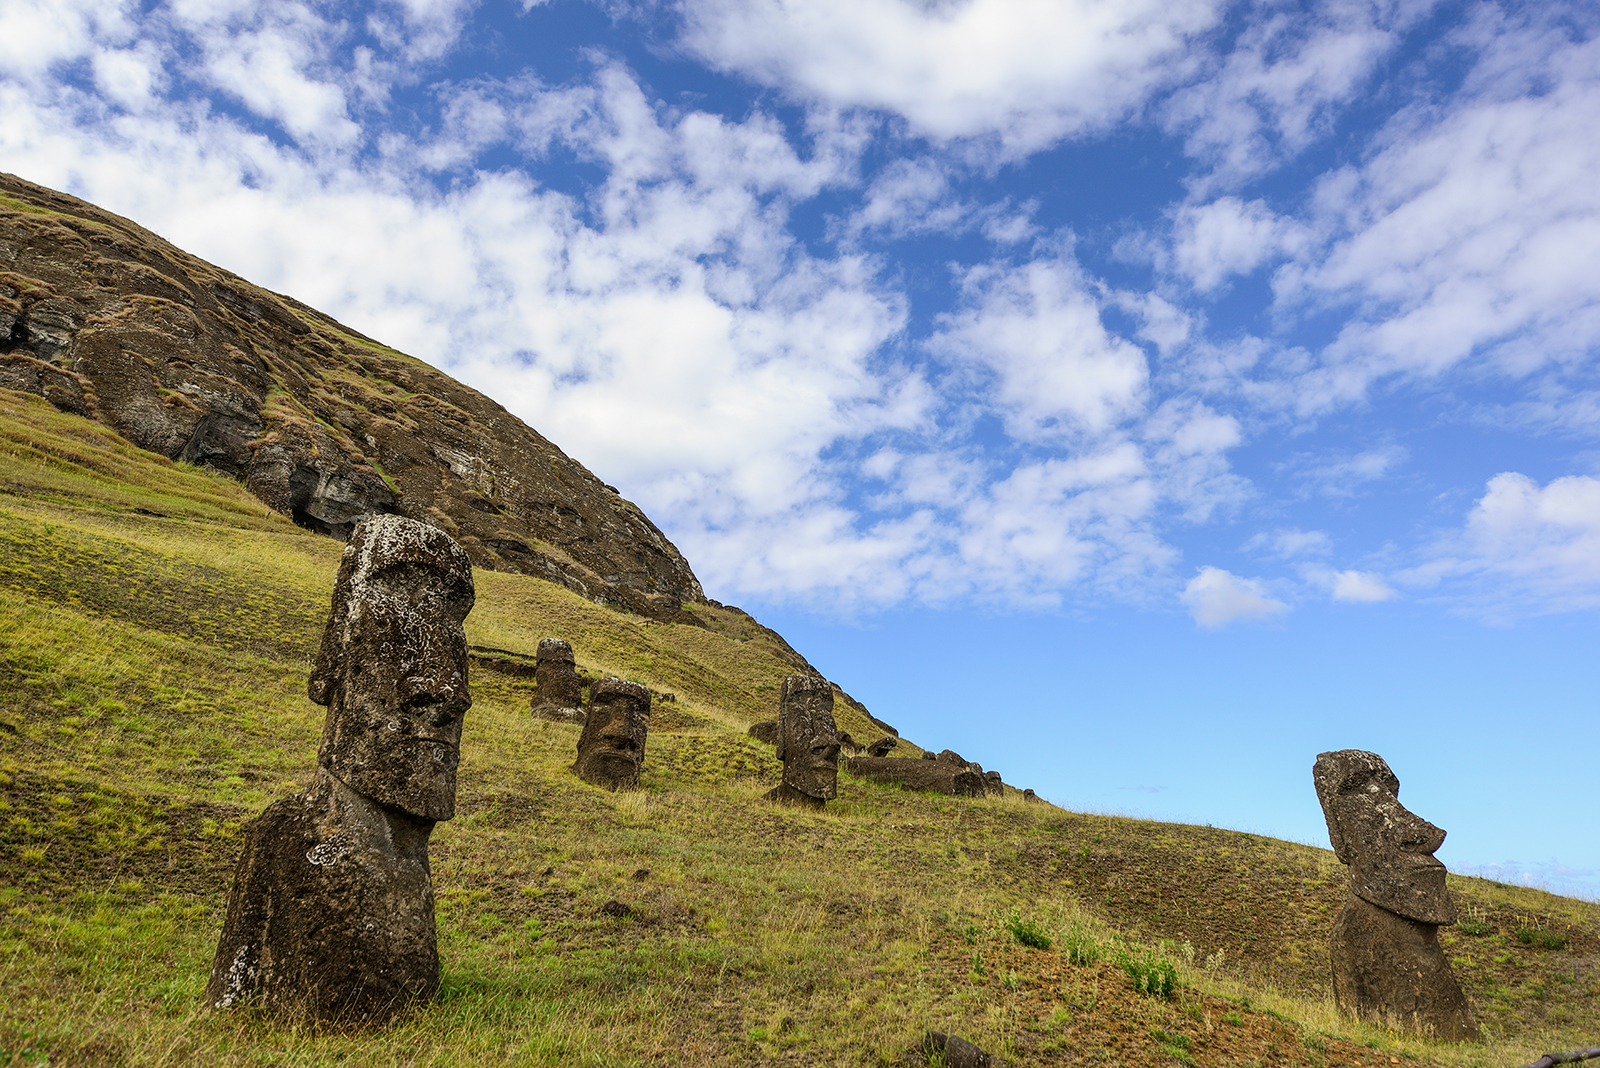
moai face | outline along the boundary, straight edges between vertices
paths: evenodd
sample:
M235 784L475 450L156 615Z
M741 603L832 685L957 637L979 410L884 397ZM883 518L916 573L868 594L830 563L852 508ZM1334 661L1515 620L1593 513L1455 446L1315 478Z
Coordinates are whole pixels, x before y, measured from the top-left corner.
M469 707L467 645L462 624L475 600L470 559L444 532L401 516L377 516L359 523L345 548L334 589L332 607L308 689L312 701L329 706L318 761L349 788L380 803L429 820L446 820L454 815L456 773L464 714Z
M831 684L821 678L791 674L783 684L779 711L776 754L783 763L783 783L803 794L820 799L834 799L837 795L838 759L841 747L832 711L834 698Z
M1314 769L1314 779L1336 857L1348 866L1352 891L1360 898L1389 911L1422 923L1447 924L1456 920L1456 908L1445 886L1446 868L1432 855L1442 844L1447 832L1407 810L1398 800L1398 779L1380 755L1364 751L1349 750L1319 754Z
M650 691L642 685L615 678L606 678L593 683L588 717L578 743L578 753L573 770L586 781L612 790L631 789L637 786L644 755L650 712Z

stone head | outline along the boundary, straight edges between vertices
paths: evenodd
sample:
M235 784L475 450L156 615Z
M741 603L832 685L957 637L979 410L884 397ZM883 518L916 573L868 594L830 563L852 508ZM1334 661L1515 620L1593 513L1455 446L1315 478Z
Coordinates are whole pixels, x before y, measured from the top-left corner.
M1399 781L1382 757L1367 751L1347 750L1319 754L1312 772L1336 857L1348 866L1352 893L1390 912L1424 923L1447 924L1455 921L1457 913L1445 883L1446 868L1432 855L1442 844L1447 832L1407 810L1398 800Z
M319 751L319 762L348 787L378 802L429 820L448 820L454 813L456 772L464 713L469 709L467 646L463 624L476 599L469 557L447 534L422 522L386 515L367 518L355 528L344 550L333 590L332 605L308 688L312 700L329 708Z
M578 743L578 754L573 770L586 781L612 790L629 789L637 786L645 750L651 707L650 691L642 685L611 677L598 680L591 687L591 699L586 722Z
M805 675L790 675L784 681L781 694L775 755L783 762L783 783L803 794L820 799L834 799L837 795L838 760L841 747L832 711L834 702L832 685L824 679Z
M569 665L575 665L575 656L571 645L567 641L556 638L542 638L538 644L536 658L536 662L544 662L563 663Z

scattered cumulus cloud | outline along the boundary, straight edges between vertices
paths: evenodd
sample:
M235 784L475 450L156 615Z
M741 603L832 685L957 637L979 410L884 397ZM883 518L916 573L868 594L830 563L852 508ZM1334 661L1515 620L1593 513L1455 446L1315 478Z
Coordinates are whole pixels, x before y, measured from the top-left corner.
M1198 625L1207 629L1217 629L1236 622L1252 622L1279 618L1290 610L1286 603L1270 595L1261 580L1244 578L1220 568L1205 565L1185 586L1180 599Z
M710 64L780 88L801 99L837 108L867 108L896 114L916 134L940 142L968 139L997 139L1006 155L1026 154L1070 135L1101 129L1132 112L1189 66L1188 43L1215 24L1223 5L1208 1L1173 5L1152 0L973 0L963 3L922 4L906 0L817 0L799 5L770 0L691 0L683 5L683 46Z
M1592 368L1600 337L1600 199L1591 115L1600 113L1600 44L1594 20L1476 6L1437 44L1467 71L1461 89L1442 92L1391 78L1390 117L1324 173L1265 189L1264 176L1290 174L1390 64L1432 3L1247 5L1223 27L1218 4L969 2L685 0L675 30L686 55L779 92L735 114L694 96L670 97L603 50L560 85L533 69L458 77L447 61L472 49L472 0L373 0L338 10L299 0L172 0L150 4L15 0L0 8L0 49L0 158L7 170L86 196L227 267L312 303L486 390L644 506L684 549L711 590L852 609L971 600L1043 608L1105 600L1185 606L1203 628L1284 617L1292 600L1381 601L1403 590L1490 614L1582 609L1600 602L1593 478L1497 475L1460 526L1423 545L1369 551L1341 526L1337 548L1316 507L1354 514L1415 461L1385 438L1285 457L1277 438L1364 403L1378 382L1505 384L1505 419L1526 430L1592 435L1600 405ZM1060 220L1059 191L1026 175L1039 150L1069 152L1113 129L1182 139L1188 168L1141 228L1080 238ZM1269 576L1175 572L1187 530L1226 519ZM1087 243L1112 241L1147 280L1095 263ZM1263 305L1251 329L1219 325L1241 293ZM545 182L552 160L584 169L581 182ZM939 257L897 259L923 242Z
M1353 570L1337 572L1334 578L1331 596L1336 601L1365 603L1378 602L1390 599L1397 595L1395 590L1388 586L1381 577L1373 573Z
M1428 560L1399 577L1423 589L1435 589L1476 613L1499 618L1600 606L1600 479L1582 475L1557 478L1542 486L1526 475L1510 471L1492 477L1461 529L1446 536L1435 545Z

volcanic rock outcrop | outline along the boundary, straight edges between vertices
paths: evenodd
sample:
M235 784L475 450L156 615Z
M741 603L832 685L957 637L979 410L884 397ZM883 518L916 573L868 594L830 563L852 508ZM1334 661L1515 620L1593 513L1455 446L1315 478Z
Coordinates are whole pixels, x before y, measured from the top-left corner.
M453 817L462 720L469 706L467 646L462 624L474 602L473 574L467 554L441 530L401 517L381 515L358 524L342 557L322 642L309 682L310 697L328 708L314 781L305 792L270 805L248 830L206 992L206 1003L220 1009L253 1002L282 1015L327 1021L383 1019L438 991L439 967L428 844L435 822Z
M612 677L597 680L591 687L591 698L586 722L577 745L577 757L572 769L586 781L613 791L637 788L645 751L651 708L651 691L642 685Z
M1410 812L1398 800L1399 781L1381 756L1367 751L1347 750L1319 754L1312 772L1336 857L1348 867L1351 891L1334 925L1330 944L1335 1001L1344 1014L1376 1024L1448 1040L1474 1038L1479 1032L1438 940L1438 926L1454 923L1458 912L1446 886L1446 868L1433 856L1444 840L1446 832Z
M819 677L802 675L787 676L782 686L777 724L776 756L783 762L782 781L766 795L766 799L819 809L829 800L837 797L838 760L841 748L833 715L834 696L832 684Z
M637 508L497 403L417 360L395 351L290 298L264 290L173 246L134 223L74 198L0 172L0 386L42 395L62 410L97 419L142 448L236 477L269 506L302 525L343 539L366 514L396 513L427 522L453 535L479 566L543 576L587 597L659 619L698 622L681 604L706 600L683 556Z

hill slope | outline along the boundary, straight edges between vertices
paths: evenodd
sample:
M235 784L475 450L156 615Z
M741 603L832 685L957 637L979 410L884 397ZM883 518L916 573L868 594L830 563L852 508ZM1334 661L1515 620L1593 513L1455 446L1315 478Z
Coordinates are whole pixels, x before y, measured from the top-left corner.
M424 519L453 533L479 566L539 575L587 596L657 618L680 618L680 604L705 602L702 588L682 555L640 510L498 404L438 371L285 296L271 293L177 248L137 224L71 197L0 172L0 386L42 395L58 408L99 420L142 448L234 476L262 501L301 525L343 538L359 516L378 510Z
M303 691L340 547L276 515L228 479L139 450L102 428L26 394L0 390L0 778L0 985L0 1063L100 1064L265 1063L462 1064L493 1058L533 1064L911 1064L924 1027L961 1034L1019 1064L1346 1064L1361 1063L1522 1064L1544 1049L1586 1045L1600 1028L1600 910L1595 905L1471 879L1451 879L1468 917L1445 941L1490 1036L1485 1046L1450 1047L1400 1039L1337 1020L1328 1006L1324 947L1344 876L1327 851L1218 830L1068 813L1043 804L916 795L841 776L840 799L820 815L769 806L758 798L778 777L777 761L743 729L773 712L784 652L741 614L696 605L705 626L658 622L606 608L539 578L483 571L468 631L475 653L457 819L438 828L434 850L445 986L441 1000L383 1032L315 1035L244 1015L197 1011L243 825L269 801L301 787L312 767L323 712ZM569 774L577 729L529 717L530 681L508 669L546 634L569 638L587 671L620 673L677 695L653 721L641 792L612 796ZM1128 968L1159 976L1164 960L1179 984L1169 998L1140 995ZM859 735L871 728L846 707L841 724ZM1049 949L1028 948L1016 933L1047 935Z

